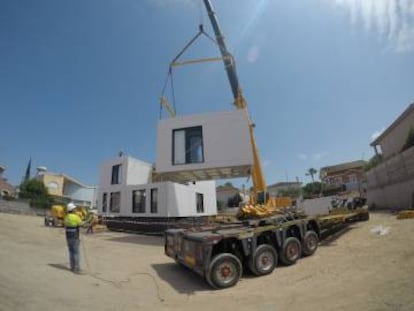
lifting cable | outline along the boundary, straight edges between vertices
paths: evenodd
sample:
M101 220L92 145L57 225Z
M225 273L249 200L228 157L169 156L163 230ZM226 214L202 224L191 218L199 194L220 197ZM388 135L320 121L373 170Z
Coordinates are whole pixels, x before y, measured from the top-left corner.
M178 62L179 59L185 52L201 35L205 36L216 45L219 46L215 39L205 32L204 28L202 23L200 23L198 32L184 47L174 58L170 63L168 72L162 90L160 100L160 114L159 118L162 119L162 112L163 106L167 109L171 117L175 117L176 113L175 94L173 78L173 67L181 66L199 63L205 62L216 61L221 61L224 59L221 57L217 57L197 59ZM165 94L168 83L170 83L172 102L172 107L168 102Z
M172 69L173 68L169 67L168 73L163 87L160 99L160 113L159 117L161 120L162 116L162 109L164 105L166 109L167 109L171 117L175 117L176 112L175 97L175 92L174 88L173 77ZM167 89L168 82L170 82L171 93L173 106L171 108L171 105L169 104L165 95L166 87Z

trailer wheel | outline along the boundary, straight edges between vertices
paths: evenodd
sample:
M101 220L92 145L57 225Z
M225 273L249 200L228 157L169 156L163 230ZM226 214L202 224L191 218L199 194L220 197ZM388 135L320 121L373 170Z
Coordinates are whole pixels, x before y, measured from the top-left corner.
M359 216L359 220L362 221L368 221L370 217L369 213L367 212L368 213L364 213Z
M285 240L285 241L282 248L281 259L281 260L284 264L289 265L295 264L298 259L300 258L301 254L301 244L299 240L295 237L290 237Z
M275 268L277 264L278 257L275 248L270 245L266 244L261 244L263 245L258 246L254 252L249 258L248 265L252 273L258 276L266 275L272 273Z
M236 285L241 277L242 273L242 265L239 259L234 255L230 253L223 253L214 257L210 264L209 269L206 276L207 282L213 287L219 289L227 288Z
M307 231L304 237L302 247L302 254L305 256L309 256L313 254L314 254L318 247L319 239L317 234L315 231L309 230L311 231Z

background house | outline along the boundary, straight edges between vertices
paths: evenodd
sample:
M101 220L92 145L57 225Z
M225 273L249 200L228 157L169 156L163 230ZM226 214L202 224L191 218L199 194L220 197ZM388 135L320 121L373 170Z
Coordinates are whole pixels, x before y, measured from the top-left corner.
M267 187L267 190L270 196L271 197L286 196L284 195L290 194L290 196L295 197L292 194L297 194L297 198L301 198L302 197L302 193L301 189L302 183L300 182L278 182Z
M323 184L323 192L333 194L340 191L349 190L363 192L364 187L364 168L367 162L362 160L355 161L338 164L331 166L322 167L320 170L320 179Z
M85 185L73 178L65 174L61 173L55 173L48 171L46 167L37 167L37 173L35 179L42 181L48 190L49 194L57 198L61 198L65 201L73 201L76 205L85 207L90 208L96 208L96 186L91 186Z
M230 206L229 204L232 200L237 201L236 197L238 197L241 201L245 202L249 200L249 196L246 191L240 190L239 188L235 187L230 183L226 183L223 185L221 185L216 188L216 195L218 204L222 207L238 207L238 204L234 206Z
M408 106L408 107L387 129L383 131L383 133L374 140L370 145L373 146L376 154L381 154L384 160L391 158L391 157L400 153L405 142L406 142L407 136L411 128L414 128L414 102Z
M2 165L0 165L0 197L11 196L15 196L16 191L15 187L8 183L6 178L3 177L3 174L6 169L6 167Z
M366 174L367 180L367 199L368 203L371 207L386 208L395 208L404 209L414 207L414 147L412 146L403 151L402 149L406 142L411 129L414 129L414 102L377 138L371 144L374 148L376 153L382 155L382 161L376 166L370 169Z

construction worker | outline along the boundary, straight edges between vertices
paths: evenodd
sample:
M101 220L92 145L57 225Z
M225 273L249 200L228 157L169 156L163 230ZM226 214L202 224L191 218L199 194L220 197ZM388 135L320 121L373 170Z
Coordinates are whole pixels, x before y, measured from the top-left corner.
M83 225L81 218L75 213L77 206L71 202L67 204L66 215L64 219L64 223L68 248L69 249L70 267L71 271L75 273L80 273L80 255L79 248L80 240L79 235L80 235L79 231L79 227Z
M86 234L92 234L93 232L93 226L95 221L94 214L90 211L88 211L87 217L85 223L87 226Z

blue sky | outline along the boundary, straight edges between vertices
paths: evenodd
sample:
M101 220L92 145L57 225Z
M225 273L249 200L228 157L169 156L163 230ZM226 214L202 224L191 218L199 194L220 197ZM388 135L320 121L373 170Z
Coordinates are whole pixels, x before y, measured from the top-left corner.
M134 157L150 162L155 162L156 142L156 128L160 110L159 101L169 62L197 31L202 20L207 32L213 34L200 0L52 0L22 1L5 0L0 2L0 94L2 139L0 145L0 163L8 167L4 175L13 184L20 183L28 161L32 157L32 168L43 165L53 172L63 172L87 184L97 184L102 161L114 158L120 149ZM256 124L256 137L268 184L297 178L309 183L305 170L348 161L371 158L373 151L369 144L374 136L387 127L414 99L414 1L380 0L290 0L212 0L229 48L236 58L240 83L248 103L250 113ZM177 113L184 114L231 110L232 96L222 63L211 63L174 70ZM186 54L186 58L218 56L218 47L203 38Z

